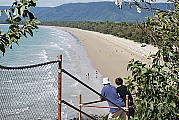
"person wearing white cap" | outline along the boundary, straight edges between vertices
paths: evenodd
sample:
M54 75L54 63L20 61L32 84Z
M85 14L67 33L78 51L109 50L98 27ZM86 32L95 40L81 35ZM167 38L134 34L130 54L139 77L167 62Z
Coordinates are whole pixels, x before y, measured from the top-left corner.
M125 105L125 104L122 99L122 98L119 97L116 90L116 87L115 87L111 85L110 84L109 78L105 77L106 78L103 78L102 84L105 86L102 88L101 93L104 97L108 99L120 107L124 107ZM114 109L110 108L108 117L108 120L112 120L112 118L124 118L125 114L122 110L118 109ZM112 102L107 101L109 106L110 107L117 107L111 103ZM102 98L101 98L101 100L106 100Z
M109 78L108 77L104 77L106 78L103 78L102 84L105 85L110 84Z

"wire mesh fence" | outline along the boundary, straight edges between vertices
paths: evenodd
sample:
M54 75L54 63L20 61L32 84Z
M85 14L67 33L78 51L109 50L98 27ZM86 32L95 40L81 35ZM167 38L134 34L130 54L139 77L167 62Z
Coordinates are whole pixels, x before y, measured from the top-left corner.
M20 67L6 67L0 66L0 119L3 120L56 120L57 118L57 111L58 101L57 97L58 93L57 70L57 66L59 62L60 61L54 61L50 62L36 65Z

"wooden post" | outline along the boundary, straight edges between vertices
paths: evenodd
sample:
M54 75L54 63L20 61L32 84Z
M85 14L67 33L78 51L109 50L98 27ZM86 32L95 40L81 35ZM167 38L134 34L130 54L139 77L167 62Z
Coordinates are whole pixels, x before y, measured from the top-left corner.
M126 116L126 120L129 120L129 104L128 95L126 95L126 109L127 107Z
M79 110L81 111L81 109L82 97L80 93L79 99L79 103L80 107L79 105ZM82 116L81 112L80 111L79 113L79 120L81 120Z
M61 102L62 96L61 98L62 94L62 55L58 56L57 57L60 62L58 64L58 120L62 120L61 115Z

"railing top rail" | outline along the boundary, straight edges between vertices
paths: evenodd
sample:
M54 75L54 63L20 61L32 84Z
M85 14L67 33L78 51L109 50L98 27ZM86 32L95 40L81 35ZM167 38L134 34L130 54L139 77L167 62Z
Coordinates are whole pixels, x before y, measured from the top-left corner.
M0 69L12 70L17 69L27 69L37 67L46 65L54 63L58 63L62 61L59 60L55 60L57 61L52 61L44 63L32 65L24 66L12 67L4 66L0 65Z
M117 109L121 109L118 107L113 107L101 106L90 105L86 105L80 104L82 105L78 105L82 107L86 107L99 108L108 108ZM124 107L120 107L124 109L124 110L128 110L128 108Z

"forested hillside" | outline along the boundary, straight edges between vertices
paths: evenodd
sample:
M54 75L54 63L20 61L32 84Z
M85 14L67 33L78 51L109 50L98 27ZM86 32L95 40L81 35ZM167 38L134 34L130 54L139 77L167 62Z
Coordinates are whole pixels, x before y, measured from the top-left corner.
M134 9L136 8L130 8L129 5L123 5L123 8L121 9L117 8L114 4L114 2L92 2L88 3L75 3L65 4L55 7L37 7L34 9L32 9L32 12L34 12L37 18L42 21L96 21L101 21L106 22L104 21L117 22L129 22L134 23L146 21L146 17L152 16L152 12L144 10L143 9L141 13L139 13ZM152 7L164 9L168 9L171 8L171 4L167 3L159 3L155 4L152 4ZM3 15L2 17L1 15L0 20L4 20L5 19ZM6 8L2 6L1 5L0 9Z

